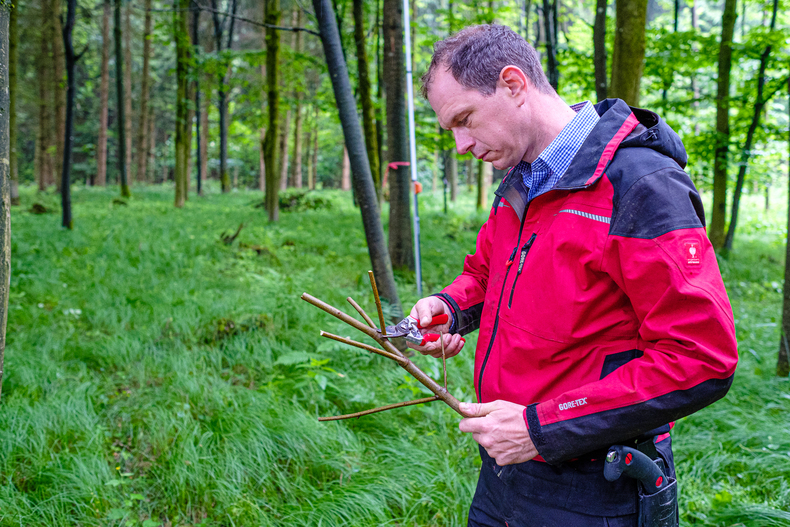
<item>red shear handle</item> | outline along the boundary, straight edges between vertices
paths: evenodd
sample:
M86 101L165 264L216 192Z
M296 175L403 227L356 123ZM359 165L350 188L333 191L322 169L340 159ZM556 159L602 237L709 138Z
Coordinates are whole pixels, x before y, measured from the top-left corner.
M430 334L430 333L423 336L423 339L419 345L423 346L428 342L434 342L440 339L440 335L436 334Z
M417 327L422 330L424 327L428 327L436 325L446 324L449 320L449 316L446 314L442 314L432 318L431 323L427 326L422 326L419 320L417 320ZM432 340L438 340L438 335L437 338Z

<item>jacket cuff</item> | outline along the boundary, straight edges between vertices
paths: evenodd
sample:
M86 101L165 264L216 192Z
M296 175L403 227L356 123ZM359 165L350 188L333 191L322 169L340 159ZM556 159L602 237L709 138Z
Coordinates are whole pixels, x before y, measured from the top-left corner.
M538 417L536 408L538 403L534 403L527 406L524 411L524 418L527 424L528 431L531 439L540 456L542 457L548 462L541 447L545 446L547 442L545 436L543 435L541 425Z
M450 296L445 293L438 293L430 296L438 297L447 305L451 312L451 317L452 321L449 329L449 333L453 334L457 332L457 328L458 312L460 311L455 301Z

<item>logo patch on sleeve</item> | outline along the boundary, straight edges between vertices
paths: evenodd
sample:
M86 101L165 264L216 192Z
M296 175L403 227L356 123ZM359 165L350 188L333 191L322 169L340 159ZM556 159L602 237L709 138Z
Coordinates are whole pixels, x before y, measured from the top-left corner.
M701 251L699 242L684 242L684 251L687 264L692 265L696 265L700 264Z

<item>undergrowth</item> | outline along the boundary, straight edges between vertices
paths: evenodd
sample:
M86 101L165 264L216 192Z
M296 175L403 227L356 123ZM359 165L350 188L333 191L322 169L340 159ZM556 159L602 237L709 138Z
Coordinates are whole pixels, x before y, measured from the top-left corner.
M317 423L316 416L348 412L422 396L426 391L390 361L318 336L319 329L361 339L349 327L298 299L304 290L343 309L348 295L374 313L366 272L370 266L359 215L347 194L321 191L318 209L282 213L280 223L268 224L257 192L191 197L183 210L173 209L171 188L137 188L125 207L113 205L114 190L74 189L75 231L61 231L57 215L27 212L35 202L57 212L56 197L22 189L22 206L12 210L12 279L0 423L0 525L274 525L464 525L480 464L473 439L457 431L457 415L440 403L410 407L345 422ZM784 253L783 238L746 209L743 233L729 259L720 261L736 314L741 361L733 388L724 400L678 423L674 432L684 525L790 525L790 428L790 382L774 378ZM486 214L473 212L473 196L463 195L445 217L440 196L424 193L421 201L424 291L435 292L457 275ZM473 400L471 352L448 361L451 390L458 399ZM417 299L412 273L396 276L405 310ZM440 378L439 362L420 356L413 358L433 378ZM244 228L229 246L219 236L243 223ZM477 335L471 335L466 348L473 349Z

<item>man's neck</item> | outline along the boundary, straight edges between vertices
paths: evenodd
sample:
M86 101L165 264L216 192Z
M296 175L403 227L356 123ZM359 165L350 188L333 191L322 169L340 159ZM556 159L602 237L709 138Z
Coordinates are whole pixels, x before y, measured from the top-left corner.
M537 158L560 133L566 125L572 121L577 113L556 96L548 95L538 93L534 95L532 116L530 127L534 134L529 148L522 159L529 163L533 163Z

